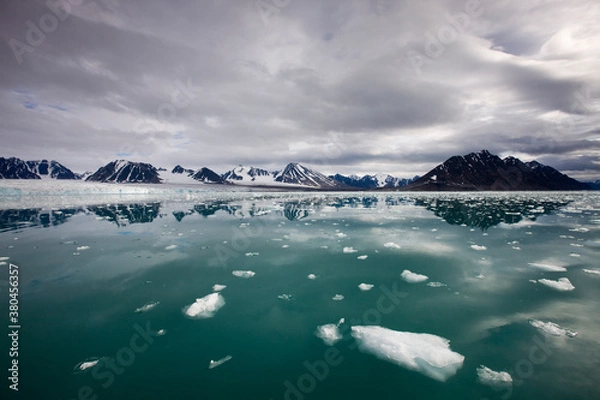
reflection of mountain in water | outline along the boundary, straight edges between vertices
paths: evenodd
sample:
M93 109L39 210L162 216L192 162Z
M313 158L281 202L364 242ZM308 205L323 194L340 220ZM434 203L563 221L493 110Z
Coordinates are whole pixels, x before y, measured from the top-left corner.
M88 207L88 210L99 216L116 223L119 226L124 226L128 224L152 222L155 218L159 216L160 207L160 203L152 203L148 204L131 204L127 205L121 204L101 206L92 206Z
M68 208L70 209L52 210L30 209L24 209L20 210L14 209L4 210L0 210L0 231L13 230L26 227L39 226L47 227L59 225L66 222L72 215L85 211L82 209Z
M426 208L452 225L465 225L485 230L500 223L515 224L525 219L535 221L538 216L550 214L555 210L568 205L568 201L559 202L555 201L511 198L444 199L433 198L422 198L415 200L415 204Z

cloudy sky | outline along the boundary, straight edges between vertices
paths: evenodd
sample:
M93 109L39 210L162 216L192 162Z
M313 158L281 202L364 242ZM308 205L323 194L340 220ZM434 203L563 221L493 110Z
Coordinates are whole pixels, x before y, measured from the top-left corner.
M0 5L0 156L56 159L77 172L94 169L119 157L170 168L177 164L190 168L207 166L220 173L240 164L276 169L294 160L326 173L390 173L404 178L423 173L451 156L485 148L502 156L515 155L526 161L536 159L580 179L600 179L600 3L596 0L259 0L176 0L1 0Z

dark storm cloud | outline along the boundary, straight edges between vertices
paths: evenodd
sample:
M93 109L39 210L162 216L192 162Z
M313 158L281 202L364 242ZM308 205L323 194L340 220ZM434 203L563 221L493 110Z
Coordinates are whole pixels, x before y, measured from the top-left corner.
M180 1L176 2L97 0L71 6L67 0L37 1L6 0L0 6L0 109L1 155L29 158L56 158L79 171L93 168L121 156L169 167L179 163L189 167L211 166L220 172L240 163L277 169L291 161L306 162L325 172L419 174L452 156L482 149L545 161L585 179L600 176L598 141L590 140L600 124L598 61L600 46L599 11L592 0L528 2L458 0L419 2L381 0L276 2L267 14L255 1ZM48 4L69 6L52 10Z

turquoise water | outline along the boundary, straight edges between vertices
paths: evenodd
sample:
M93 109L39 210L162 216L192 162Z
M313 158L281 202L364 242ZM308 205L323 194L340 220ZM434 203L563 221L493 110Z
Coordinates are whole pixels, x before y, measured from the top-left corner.
M600 322L598 315L600 300L600 230L600 195L591 193L442 194L343 194L253 193L232 195L217 193L214 199L193 202L166 200L153 202L54 208L0 210L0 257L8 257L1 268L2 324L8 331L8 274L10 262L19 268L19 392L10 389L4 372L1 398L54 399L361 399L365 398L480 399L600 399ZM352 336L352 327L378 325L390 331L424 333L449 340L449 350L465 358L445 381L429 377L421 367L432 360L410 357L411 351L422 351L435 360L444 351L420 342L411 344L402 351L408 362L398 362L389 346L370 350ZM225 303L207 318L192 318L185 313L186 307L214 292L213 284L226 285L219 293ZM477 369L483 365L494 371L510 373L512 384L478 380ZM319 326L339 323L340 340L330 346L315 334ZM7 372L13 357L6 357L11 343L4 334L2 370ZM400 276L406 269L429 279L411 284ZM560 278L567 278L574 289L559 291ZM254 271L253 277L240 278L232 271ZM360 283L374 285L370 291L359 290ZM225 359L222 364L209 369L209 362ZM82 371L81 362L98 362Z

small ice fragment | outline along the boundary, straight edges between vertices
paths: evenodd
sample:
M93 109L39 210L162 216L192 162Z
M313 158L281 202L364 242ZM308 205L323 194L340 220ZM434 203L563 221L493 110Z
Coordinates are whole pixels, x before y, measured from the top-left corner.
M135 312L136 313L141 313L149 311L156 307L156 306L160 304L159 300L155 302L152 302L148 303L143 306L136 309Z
M165 250L172 250L178 247L176 246L178 245L173 244L171 245L169 245L165 247Z
M73 256L78 256L82 253L79 252L73 252Z
M357 259L360 260L364 260L368 258L368 255L360 255L362 256L358 256Z
M231 274L237 277L244 278L246 279L254 277L257 274L253 271L249 270L234 270Z
M90 249L90 246L79 246L75 249L78 251L82 251Z
M227 356L223 358L216 361L214 360L210 360L208 368L211 369L215 368L219 366L232 359L232 357L231 355L227 355Z
M343 253L355 253L358 251L356 250L352 247L344 247L343 249Z
M315 331L316 336L323 340L326 345L332 346L343 338L338 328L339 324L340 323L336 324L327 324L318 326L316 332Z
M393 242L388 242L384 244L384 247L389 248L400 249L401 247L401 246Z
M401 274L402 279L409 283L416 283L423 282L429 279L428 276L416 273L414 273L409 270L404 270Z
M322 245L321 248L326 249L330 248L329 247L328 245Z
M529 282L536 284L538 283L536 280L532 279L530 279Z
M495 388L499 388L511 386L513 381L511 376L508 372L502 371L500 372L494 371L487 367L482 364L477 370L478 379L481 384L489 386Z
M277 298L284 300L289 301L291 300L293 296L290 294L282 294L277 296L279 297Z
M159 336L163 336L165 335L167 331L165 329L162 329L158 330L156 334Z
M583 272L590 274L596 275L600 275L600 270L598 269L583 269Z
M532 319L528 322L534 327L549 335L556 336L560 336L575 337L578 333L578 332L568 329L562 327L555 323L551 322L543 322L539 320Z
M479 279L484 279L485 277L485 275L481 273L479 274L474 278Z
M584 247L584 245L579 243L571 243L570 245L574 247Z
M192 318L210 318L214 316L217 311L225 305L225 301L223 297L220 293L216 292L200 298L196 299L196 301L190 305L183 308L183 312L188 316Z
M99 363L100 359L91 359L80 363L75 366L74 370L79 371L84 371L93 367Z
M290 246L287 244L285 244L280 247L284 248L288 248Z
M580 257L580 254L572 252L570 254L571 257Z
M431 282L427 283L427 286L432 287L443 287L447 286L447 285L441 282Z
M344 299L344 296L340 294L337 294L332 297L332 300L336 301L340 301Z
M228 286L220 284L214 284L212 288L214 292L219 292L226 288Z
M259 254L259 252L249 252L245 253L245 256L250 257L254 256L258 256Z
M362 283L358 285L358 288L362 291L367 291L371 290L374 286L373 284Z
M538 263L528 263L529 266L545 271L550 272L563 272L567 271L567 269L563 267L555 265L550 264Z
M567 277L562 277L561 279L560 277L557 281L546 279L539 279L538 282L558 291L571 291L575 289L575 288Z
M340 232L335 235L339 238L345 238L348 236L344 233Z
M470 246L473 250L480 251L488 250L486 246L473 244L473 245Z
M0 257L0 261L8 261L10 258L11 257Z
M464 356L450 350L450 341L442 337L430 334L396 331L378 326L352 326L351 333L356 340L361 351L372 354L381 359L420 373L433 379L443 382L454 375L463 366Z
M307 278L313 280L317 278L317 276L316 275L311 273L312 274L310 274L306 277L309 277Z

